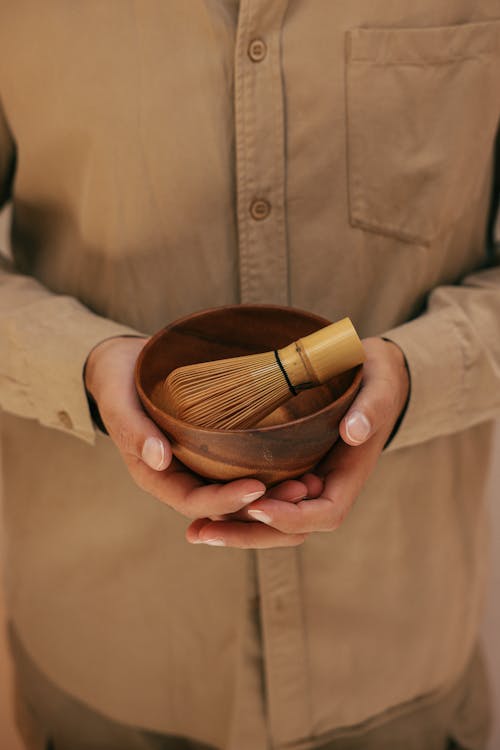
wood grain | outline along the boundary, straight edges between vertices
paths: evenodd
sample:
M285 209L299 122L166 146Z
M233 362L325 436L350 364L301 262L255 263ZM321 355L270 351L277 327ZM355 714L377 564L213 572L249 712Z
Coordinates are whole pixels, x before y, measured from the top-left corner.
M228 431L201 428L178 419L168 411L163 399L163 381L172 370L183 365L280 348L327 325L329 321L307 312L275 306L246 305L220 308L199 312L173 323L155 335L142 350L136 368L136 387L145 409L170 439L174 453L180 460L199 474L210 479L227 480L248 476L256 477L268 485L299 475L311 469L330 448L338 437L338 425L360 386L362 369L356 368L334 378L326 385L303 392L283 406L263 423L249 429Z

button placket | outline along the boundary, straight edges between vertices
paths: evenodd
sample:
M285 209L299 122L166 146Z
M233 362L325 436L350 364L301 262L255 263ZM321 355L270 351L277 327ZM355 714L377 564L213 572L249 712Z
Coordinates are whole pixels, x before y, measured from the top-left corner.
M300 550L292 548L257 550L257 565L261 598L261 626L263 637L265 674L271 736L276 746L299 741L312 736L312 713L310 707L310 693L308 681L308 668L300 580Z
M283 78L281 66L281 29L289 0L241 0L235 55L235 108L237 179L237 208L240 266L240 284L241 302L288 304L288 259L285 214L285 124ZM311 713L309 705L308 671L297 550L257 550L261 627L264 657L265 701L273 747L301 740L312 735Z
M288 266L285 218L285 144L284 97L281 69L281 27L288 0L276 0L271 4L262 0L241 0L235 54L235 92L237 199L237 210L240 266L240 301L246 303L263 303L288 304Z

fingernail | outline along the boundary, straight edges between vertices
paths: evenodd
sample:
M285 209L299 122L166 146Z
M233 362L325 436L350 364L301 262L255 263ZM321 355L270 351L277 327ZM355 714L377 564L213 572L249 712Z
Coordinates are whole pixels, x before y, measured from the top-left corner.
M283 497L278 493L273 493L271 490L270 498L273 499L282 500L295 503L300 501L306 498L307 494L307 490L301 492Z
M348 417L345 424L346 433L349 440L354 443L362 443L367 439L371 431L371 424L365 415L358 411L354 411Z
M258 499L264 495L266 490L265 489L252 493L248 494L242 497L241 500L245 505L250 503Z
M213 539L204 540L200 540L201 543L207 544L213 546L225 546L225 541L221 538L211 538Z
M165 457L165 447L160 439L152 437L150 437L145 440L142 450L142 460L151 468L158 471L164 467Z
M256 510L250 510L249 509L248 514L257 520L263 523L269 524L271 521L271 517L264 512L260 510L254 509Z

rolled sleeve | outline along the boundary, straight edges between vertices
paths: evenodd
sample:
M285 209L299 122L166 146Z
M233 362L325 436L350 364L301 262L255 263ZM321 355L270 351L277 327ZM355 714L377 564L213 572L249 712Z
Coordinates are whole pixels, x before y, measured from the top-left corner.
M40 299L7 312L0 312L0 405L2 409L24 417L38 420L43 425L68 432L92 444L95 436L95 429L90 412L82 377L83 370L89 351L103 339L123 335L141 335L131 328L93 314L73 298L40 293ZM16 284L17 295L19 299L19 284Z
M465 279L462 284L454 287L439 287L430 294L427 312L416 319L383 333L383 337L396 343L405 355L411 379L411 396L405 413L398 430L387 449L393 450L459 431L500 415L500 267L479 272Z

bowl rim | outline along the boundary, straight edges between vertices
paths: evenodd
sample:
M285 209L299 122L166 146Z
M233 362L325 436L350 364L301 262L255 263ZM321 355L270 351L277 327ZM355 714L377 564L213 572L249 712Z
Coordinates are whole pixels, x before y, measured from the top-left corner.
M252 310L257 309L267 309L286 312L295 312L316 320L323 326L333 322L324 317L303 309L283 305L259 303L252 304L242 303L243 304L226 305L204 308L176 319L152 335L141 350L136 361L134 372L134 378L135 386L142 404L146 402L153 410L165 415L169 420L185 429L209 435L242 435L268 433L281 430L287 425L300 425L330 410L341 401L350 398L352 391L356 392L361 384L363 365L352 368L353 376L351 384L338 398L316 411L302 417L275 425L226 430L202 427L178 418L156 406L143 389L140 379L140 371L142 363L148 352L154 345L166 332L183 323L212 313L238 309Z

